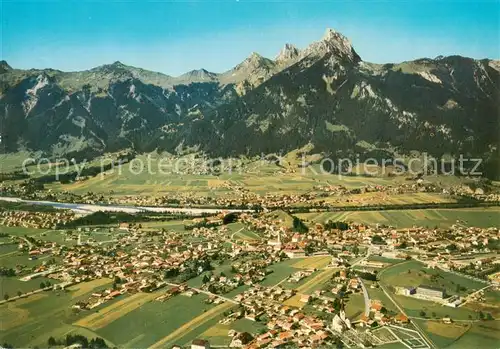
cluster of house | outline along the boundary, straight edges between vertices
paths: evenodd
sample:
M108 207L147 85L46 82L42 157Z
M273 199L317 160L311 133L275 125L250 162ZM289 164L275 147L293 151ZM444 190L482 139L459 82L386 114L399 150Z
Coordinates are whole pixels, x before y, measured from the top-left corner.
M466 227L460 222L448 229L434 230L421 228L417 229L414 235L415 243L410 240L412 250L418 253L418 258L430 268L438 268L443 270L459 272L468 276L474 279L489 279L500 270L500 261L497 256L497 250L500 238L500 231L497 227L485 228Z
M210 254L223 252L220 236L209 241L186 241L181 234L174 232L164 232L158 231L152 236L150 232L134 227L129 227L128 234L120 235L116 241L109 245L91 245L85 244L73 246L57 247L53 249L52 254L61 256L63 270L50 276L63 280L76 280L80 282L104 277L113 278L119 277L121 281L120 288L130 292L146 292L154 290L165 285L164 275L168 270L173 270L177 273L182 273L197 262L212 258ZM194 270L195 273L200 273L204 270Z
M296 307L285 305L283 303L294 295L296 291L277 287L272 288L260 286L256 286L236 296L235 300L241 303L244 307L244 317L254 321L265 316L267 322L266 325L268 330L264 333L257 336L247 344L245 348L251 348L278 347L289 342L294 342L300 347L308 347L319 344L324 344L331 335L329 331L329 325L323 320L311 315L308 315Z
M252 284L251 278L245 279L242 274L237 274L231 277L223 275L216 275L206 276L203 280L202 289L210 292L216 294L224 294L229 292L240 286L244 285L245 281L248 284Z
M65 224L73 220L76 217L72 211L43 212L33 211L15 211L7 210L5 211L0 211L0 226L14 226L27 228L46 229L55 229L57 226Z
M473 189L469 186L465 185L461 185L459 186L454 186L448 189L443 189L443 193L446 193L452 195L461 196L469 198L473 198L480 201L489 202L500 202L500 193L491 192L487 193L483 188L479 187Z

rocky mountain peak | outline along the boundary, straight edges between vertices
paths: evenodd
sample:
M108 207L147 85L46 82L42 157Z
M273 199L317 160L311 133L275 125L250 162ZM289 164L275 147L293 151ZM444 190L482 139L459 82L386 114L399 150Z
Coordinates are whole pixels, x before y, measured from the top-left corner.
M289 61L298 57L300 52L293 44L286 43L278 55L275 60L279 62Z
M234 68L233 71L239 71L244 70L249 72L254 70L257 69L264 68L268 68L272 66L274 66L274 62L271 60L262 56L256 52L252 52L249 57L248 57Z
M5 60L1 60L0 63L0 73L2 73L6 72L10 70L12 70L12 68Z
M328 53L334 54L334 55L343 60L347 60L356 63L362 60L353 48L349 39L340 33L328 27L321 40L313 43L307 47L304 51L304 56L309 55L318 55L322 56Z
M256 52L252 52L249 57L247 57L243 63L258 63L265 59L265 58L258 53Z

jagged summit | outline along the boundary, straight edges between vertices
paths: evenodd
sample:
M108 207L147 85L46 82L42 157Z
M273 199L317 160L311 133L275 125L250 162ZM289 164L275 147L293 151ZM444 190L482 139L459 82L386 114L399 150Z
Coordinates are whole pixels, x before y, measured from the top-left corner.
M321 40L313 43L306 48L303 52L303 56L310 55L323 55L327 53L332 53L338 57L338 58L356 63L362 60L361 59L352 46L350 40L342 34L330 28L327 28Z
M256 69L260 69L264 68L266 69L270 69L276 64L271 60L264 57L256 52L252 52L246 59L239 64L234 67L230 72L234 73L240 71L245 71L249 73Z
M242 63L243 64L258 64L267 60L269 60L256 52L252 52Z
M344 36L333 29L331 28L327 28L322 38L322 40L327 41L329 41L333 39L337 39L340 36L344 38L346 37Z
M275 60L278 62L283 62L287 61L292 60L298 57L301 51L292 44L286 43L283 48L278 55Z
M0 73L6 72L10 70L12 70L12 68L5 60L1 60L0 63Z

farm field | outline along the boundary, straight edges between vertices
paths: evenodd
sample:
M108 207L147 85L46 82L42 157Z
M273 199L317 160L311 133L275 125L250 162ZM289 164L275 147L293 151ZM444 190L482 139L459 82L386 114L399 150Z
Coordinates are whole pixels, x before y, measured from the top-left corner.
M301 308L305 306L305 303L301 302L300 298L301 300L302 294L300 293L298 293L296 294L285 301L284 300L283 305L299 308Z
M152 345L151 344L150 349L168 347L176 343L182 343L182 345L187 343L211 327L216 324L217 318L224 312L235 306L233 303L225 302L214 307L204 312L200 315L184 323L174 330L164 332L169 334Z
M260 283L264 286L273 286L279 283L283 287L294 289L298 292L310 294L315 290L321 288L324 282L328 281L335 269L327 269L318 271L307 277L297 283L290 283L284 280L293 273L301 270L314 268L321 269L320 267L328 264L331 259L331 257L319 256L317 257L309 257L293 259L289 259L272 265L268 268L274 271L270 274Z
M52 285L58 283L54 280L41 277L37 278L27 281L21 281L14 277L8 277L0 276L0 291L1 299L3 300L6 294L10 297L17 296L19 290L22 294L36 290L40 288L40 283L49 281Z
M329 220L336 221L350 221L368 224L382 224L402 228L416 226L422 226L447 228L459 221L463 224L470 226L484 227L485 228L498 226L500 219L500 207L490 207L488 208L446 209L431 209L374 211L325 212L319 213L307 213L297 214L298 217L312 222L325 222Z
M105 338L109 338L121 347L132 348L146 348L160 340L180 327L184 324L212 309L215 306L203 303L207 296L201 294L193 297L192 298L180 295L174 297L164 302L152 301L141 306L121 316L114 321L99 329L97 333ZM189 329L185 328L184 333ZM145 334L147 328L147 337Z
M47 340L51 335L55 338L63 338L66 334L75 333L81 334L91 338L99 336L96 333L88 329L72 325L72 322L78 318L78 315L72 312L70 308L78 299L74 299L71 292L61 292L48 291L13 301L0 305L0 335L2 342L11 343L15 343L19 347L47 347ZM115 344L108 339L104 338L111 346Z
M451 324L445 324L439 321L421 321L423 329L430 335L433 342L441 348L447 347L451 344L457 339L467 333L467 332L471 327L471 325L462 323L458 324L457 323Z

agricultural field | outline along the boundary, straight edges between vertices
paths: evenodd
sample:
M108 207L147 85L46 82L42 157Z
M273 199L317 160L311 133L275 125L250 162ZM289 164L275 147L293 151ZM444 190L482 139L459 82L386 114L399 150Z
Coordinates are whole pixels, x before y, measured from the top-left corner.
M136 348L146 348L161 340L167 335L171 333L184 324L202 315L215 306L203 303L207 296L200 294L191 298L180 295L174 297L164 302L155 301L151 301L126 313L97 330L97 333L104 338L109 338L121 347ZM186 327L183 333L187 332L189 327ZM144 334L147 327L147 336Z
M12 277L8 277L0 276L0 293L1 299L2 301L7 294L10 298L11 297L17 296L18 292L24 293L31 292L40 288L40 283L49 281L52 285L58 283L53 280L41 277L37 278L27 281L20 281L19 279Z
M0 305L0 335L2 342L12 343L16 343L16 347L47 347L47 340L51 335L55 338L62 338L68 334L81 334L90 338L99 336L91 330L72 325L81 315L74 313L71 309L71 305L80 300L87 298L90 294L88 293L75 298L70 291L45 291L28 297L19 299ZM105 338L105 339L111 347L115 344L109 339Z
M18 251L18 247L17 245L12 243L7 243L9 244L4 244L0 245L0 266L1 264L1 259L6 260L10 257L19 253Z
M342 221L349 221L370 224L380 224L403 228L417 226L437 227L446 228L458 223L463 225L481 227L485 228L498 226L500 219L500 207L490 207L488 208L448 209L423 209L411 210L365 211L332 212L314 213L308 213L296 214L300 218L311 222Z
M235 305L232 303L226 302L208 309L201 314L187 321L185 320L175 327L165 328L164 326L163 330L166 335L149 347L152 349L157 348L170 347L171 345L181 343L180 345L185 345L203 333L208 329L216 324L224 312L229 310ZM176 315L175 322L179 320ZM200 310L198 305L195 310ZM174 312L170 312L170 314L175 314ZM192 303L190 307L194 307Z

